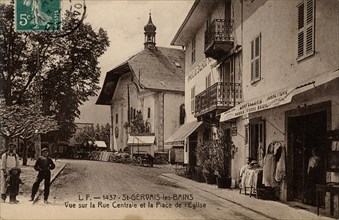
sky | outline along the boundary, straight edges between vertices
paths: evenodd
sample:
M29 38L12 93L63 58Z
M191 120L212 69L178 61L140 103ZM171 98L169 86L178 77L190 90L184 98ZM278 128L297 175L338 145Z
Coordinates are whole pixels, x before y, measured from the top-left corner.
M153 24L157 27L156 42L156 46L171 47L170 44L180 26L184 20L189 10L193 4L194 0L159 0L155 1L129 0L124 1L118 0L86 0L87 11L87 15L84 21L91 24L95 31L101 27L107 31L110 42L110 46L105 53L99 60L101 69L100 88L103 84L106 73L115 67L143 49L144 37L144 26L148 23L149 15L151 11ZM80 108L81 113L80 118L75 122L87 122L103 124L110 123L109 106L95 105L97 97L93 97Z

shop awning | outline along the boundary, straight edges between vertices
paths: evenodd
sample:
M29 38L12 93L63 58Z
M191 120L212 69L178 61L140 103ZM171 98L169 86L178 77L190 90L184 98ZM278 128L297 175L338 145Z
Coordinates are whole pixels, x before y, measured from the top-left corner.
M136 136L130 135L128 139L127 144L132 146L135 145L133 146L142 145L150 145L154 144L155 140L155 136Z
M199 126L204 122L192 121L194 122L190 122L186 123L183 125L172 135L165 141L165 144L171 145L175 144L178 145L182 145L184 144L184 140L190 135L197 129L199 128Z
M294 96L301 93L311 89L335 79L339 76L339 69L325 73L320 74L317 76L291 87L274 92L242 103L229 110L220 114L220 122L226 121L235 118L239 117L243 115L260 111L273 108L279 106L287 104L291 102L293 97Z
M103 141L95 141L94 144L99 148L107 148L107 146L105 142Z

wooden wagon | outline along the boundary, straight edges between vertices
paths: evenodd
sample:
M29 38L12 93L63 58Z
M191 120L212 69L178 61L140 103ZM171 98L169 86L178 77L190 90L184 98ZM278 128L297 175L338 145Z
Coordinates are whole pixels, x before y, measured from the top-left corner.
M155 137L153 133L148 133L144 134L134 134L129 136L127 144L130 149L131 154L136 160L137 164L141 166L144 165L151 167L153 167L154 154L155 146L154 141L155 143Z

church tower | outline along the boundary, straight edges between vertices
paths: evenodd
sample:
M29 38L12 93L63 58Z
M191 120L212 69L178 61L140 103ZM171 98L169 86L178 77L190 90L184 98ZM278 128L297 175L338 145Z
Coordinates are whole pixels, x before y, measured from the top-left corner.
M156 42L155 41L156 30L156 26L153 24L151 16L151 13L149 13L149 19L148 23L144 26L145 44L144 42L145 48L154 49L155 49Z

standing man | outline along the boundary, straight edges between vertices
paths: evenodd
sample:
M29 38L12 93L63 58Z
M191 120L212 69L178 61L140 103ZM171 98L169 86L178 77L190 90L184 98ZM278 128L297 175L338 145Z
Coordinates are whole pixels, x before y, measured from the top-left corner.
M50 190L49 191L50 186L51 172L49 171L55 169L55 165L50 157L48 157L48 148L43 148L41 151L42 156L38 158L34 166L34 170L38 171L38 175L33 185L32 190L31 199L28 201L33 201L36 194L39 188L40 183L44 180L44 203L48 204L48 198Z
M15 150L15 145L13 144L9 144L7 151L2 156L1 176L1 202L4 203L6 199L6 178L8 177L9 173L9 171L11 168L19 166L19 156L15 153L14 148Z

